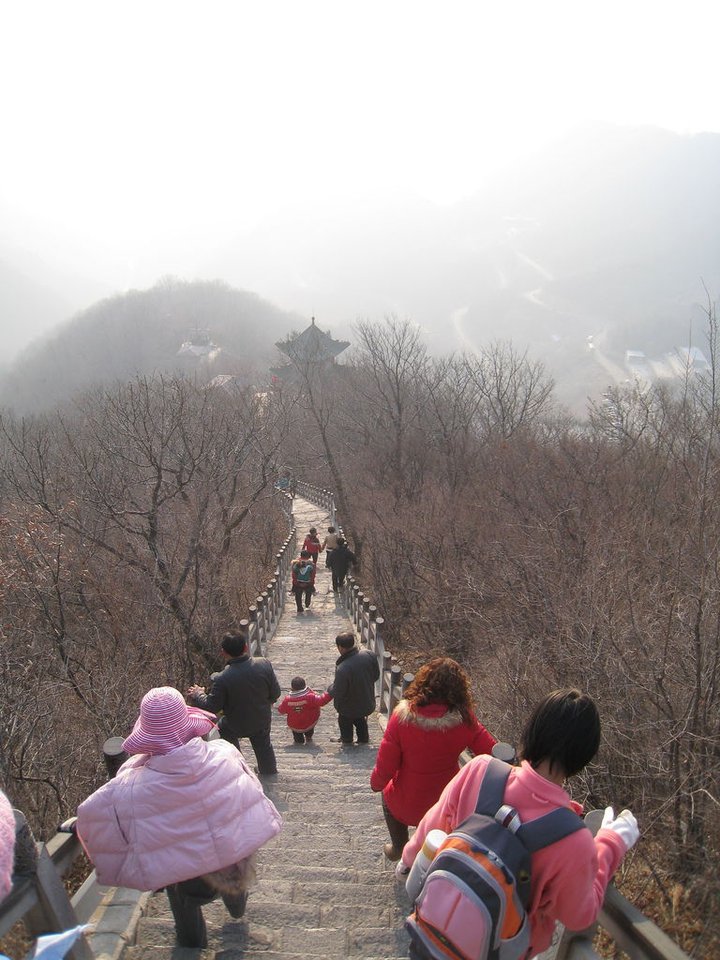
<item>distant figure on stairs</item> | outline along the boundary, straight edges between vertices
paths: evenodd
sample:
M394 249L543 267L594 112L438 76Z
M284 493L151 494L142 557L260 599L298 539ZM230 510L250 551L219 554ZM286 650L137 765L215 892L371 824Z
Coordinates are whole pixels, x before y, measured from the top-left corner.
M291 568L292 584L292 592L295 597L298 615L303 613L303 597L305 604L305 608L309 609L315 589L316 564L312 559L309 550L303 549L297 559L293 561Z
M270 661L262 657L251 657L247 650L247 639L244 633L231 633L224 634L220 650L227 663L221 672L213 675L210 693L206 693L204 687L195 684L187 690L188 700L194 705L216 714L223 712L219 725L220 735L240 750L239 739L245 737L249 739L256 756L258 772L263 776L277 773L276 759L270 736L273 703L281 696L280 686Z
M337 548L339 540L342 538L334 526L330 526L324 541L321 546L321 553L323 549L326 552L325 565L328 569L330 566L330 558L333 550Z
M166 890L175 921L178 946L200 948L207 946L207 934L201 907L220 895L232 917L243 917L250 886L254 880L254 853L281 830L281 817L238 751L221 738L206 742L201 738L215 727L215 718L205 711L187 706L181 693L170 686L151 689L142 699L139 718L122 748L131 755L116 774L78 807L77 832L101 883L146 891Z
M349 548L346 541L342 538L339 538L337 547L331 553L328 561L332 574L332 587L334 592L338 592L343 585L350 566L356 562L355 554Z
M319 553L321 549L321 544L317 534L317 530L314 526L310 528L308 535L305 538L303 544L303 550L307 551L316 565Z

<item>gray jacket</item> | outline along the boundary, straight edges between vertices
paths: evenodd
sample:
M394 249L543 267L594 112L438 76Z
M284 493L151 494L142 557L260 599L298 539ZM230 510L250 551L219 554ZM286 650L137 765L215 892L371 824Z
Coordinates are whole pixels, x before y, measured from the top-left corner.
M214 713L223 712L227 726L237 737L247 737L271 726L271 706L280 696L281 690L270 660L260 657L245 655L229 660L221 672L214 675L210 693L189 698L194 705Z
M335 708L339 715L354 719L367 716L375 710L375 699L374 684L379 679L380 673L377 657L369 651L353 647L339 657L337 661L334 681L328 689L332 695Z

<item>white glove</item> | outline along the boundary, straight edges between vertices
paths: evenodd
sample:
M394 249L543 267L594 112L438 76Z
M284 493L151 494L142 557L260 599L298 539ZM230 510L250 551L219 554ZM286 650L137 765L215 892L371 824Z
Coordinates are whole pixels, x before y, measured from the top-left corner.
M631 811L624 809L616 818L612 806L606 808L601 825L601 829L608 829L613 831L619 835L626 847L626 852L630 850L637 841L640 834L636 818Z
M410 871L410 868L405 865L401 858L398 862L395 868L395 878L400 881L404 884Z

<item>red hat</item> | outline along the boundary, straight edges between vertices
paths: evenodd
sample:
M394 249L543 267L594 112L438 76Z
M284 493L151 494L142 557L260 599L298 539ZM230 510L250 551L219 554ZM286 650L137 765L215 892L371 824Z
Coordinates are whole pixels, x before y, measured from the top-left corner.
M214 715L195 707L188 707L180 691L174 688L165 686L151 689L142 699L140 707L140 714L132 733L124 740L123 749L129 754L165 755L183 745L193 738L205 735L216 725L216 719Z

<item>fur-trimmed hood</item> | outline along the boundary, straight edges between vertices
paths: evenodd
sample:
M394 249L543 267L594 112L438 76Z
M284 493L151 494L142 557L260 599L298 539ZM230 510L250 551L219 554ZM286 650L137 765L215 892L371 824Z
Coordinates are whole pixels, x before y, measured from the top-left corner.
M462 715L458 709L450 709L444 704L432 704L425 706L415 707L408 701L404 699L397 704L394 711L401 723L413 724L424 730L442 730L454 728L464 722Z

